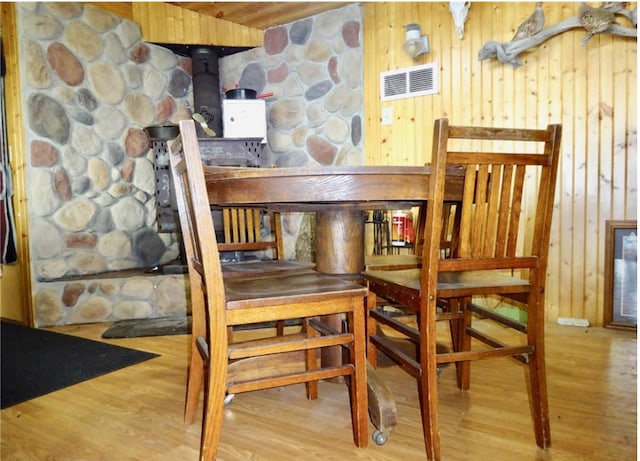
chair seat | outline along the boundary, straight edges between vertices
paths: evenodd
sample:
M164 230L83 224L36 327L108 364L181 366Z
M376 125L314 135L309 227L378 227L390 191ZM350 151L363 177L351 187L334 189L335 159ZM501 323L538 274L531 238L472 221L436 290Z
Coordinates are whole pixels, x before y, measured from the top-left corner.
M334 293L341 296L349 292L354 296L366 296L367 290L364 286L332 276L325 275L309 270L310 271L281 274L277 276L262 276L254 278L235 278L224 280L227 309L235 309L249 307L256 307L261 299L271 300L278 297L287 297L290 303L291 297L298 296L302 300L307 297L328 299Z
M491 293L496 293L496 287L504 287L504 293L512 293L527 292L530 286L529 281L524 279L495 271L467 271L463 272L438 272L438 295L445 298L448 290L456 290L455 296L465 295L460 290L470 290L474 294L482 293L481 289L485 288ZM368 281L380 283L393 284L401 286L405 289L414 290L417 297L420 291L421 269L409 269L407 270L392 270L366 271L362 274Z
M418 255L403 254L399 255L365 255L365 268L367 271L376 270L397 270L412 269L421 267L421 259Z
M282 260L261 260L259 261L249 261L226 263L221 264L223 276L226 279L241 277L260 275L269 275L289 271L306 271L315 269L315 264L305 262Z

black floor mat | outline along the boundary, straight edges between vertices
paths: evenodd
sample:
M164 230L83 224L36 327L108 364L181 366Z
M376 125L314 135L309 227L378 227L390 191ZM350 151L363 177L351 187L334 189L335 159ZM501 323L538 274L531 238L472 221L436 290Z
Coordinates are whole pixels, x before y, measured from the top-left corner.
M5 408L96 377L159 356L155 354L46 330L30 328L4 321L0 323L1 384L1 409Z

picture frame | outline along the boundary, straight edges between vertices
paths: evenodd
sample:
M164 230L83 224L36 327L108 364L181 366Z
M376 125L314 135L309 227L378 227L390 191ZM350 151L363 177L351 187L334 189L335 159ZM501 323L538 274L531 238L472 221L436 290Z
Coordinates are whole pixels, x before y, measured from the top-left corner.
M605 244L604 322L605 327L637 330L637 220L607 220L605 231Z

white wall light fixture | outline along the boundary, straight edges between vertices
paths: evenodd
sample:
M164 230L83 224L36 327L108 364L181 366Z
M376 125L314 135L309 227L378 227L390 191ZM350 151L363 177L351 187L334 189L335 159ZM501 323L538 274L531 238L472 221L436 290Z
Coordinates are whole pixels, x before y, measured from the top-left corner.
M427 35L421 35L420 24L412 23L405 26L406 39L402 47L406 54L415 59L422 54L429 52L429 47Z

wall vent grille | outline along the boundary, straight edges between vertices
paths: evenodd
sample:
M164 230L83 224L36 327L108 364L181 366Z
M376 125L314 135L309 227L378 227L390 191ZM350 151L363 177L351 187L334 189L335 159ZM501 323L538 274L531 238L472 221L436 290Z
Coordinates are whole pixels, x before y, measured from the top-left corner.
M385 101L426 95L439 93L439 86L437 62L424 65L383 72L380 75L381 101Z

